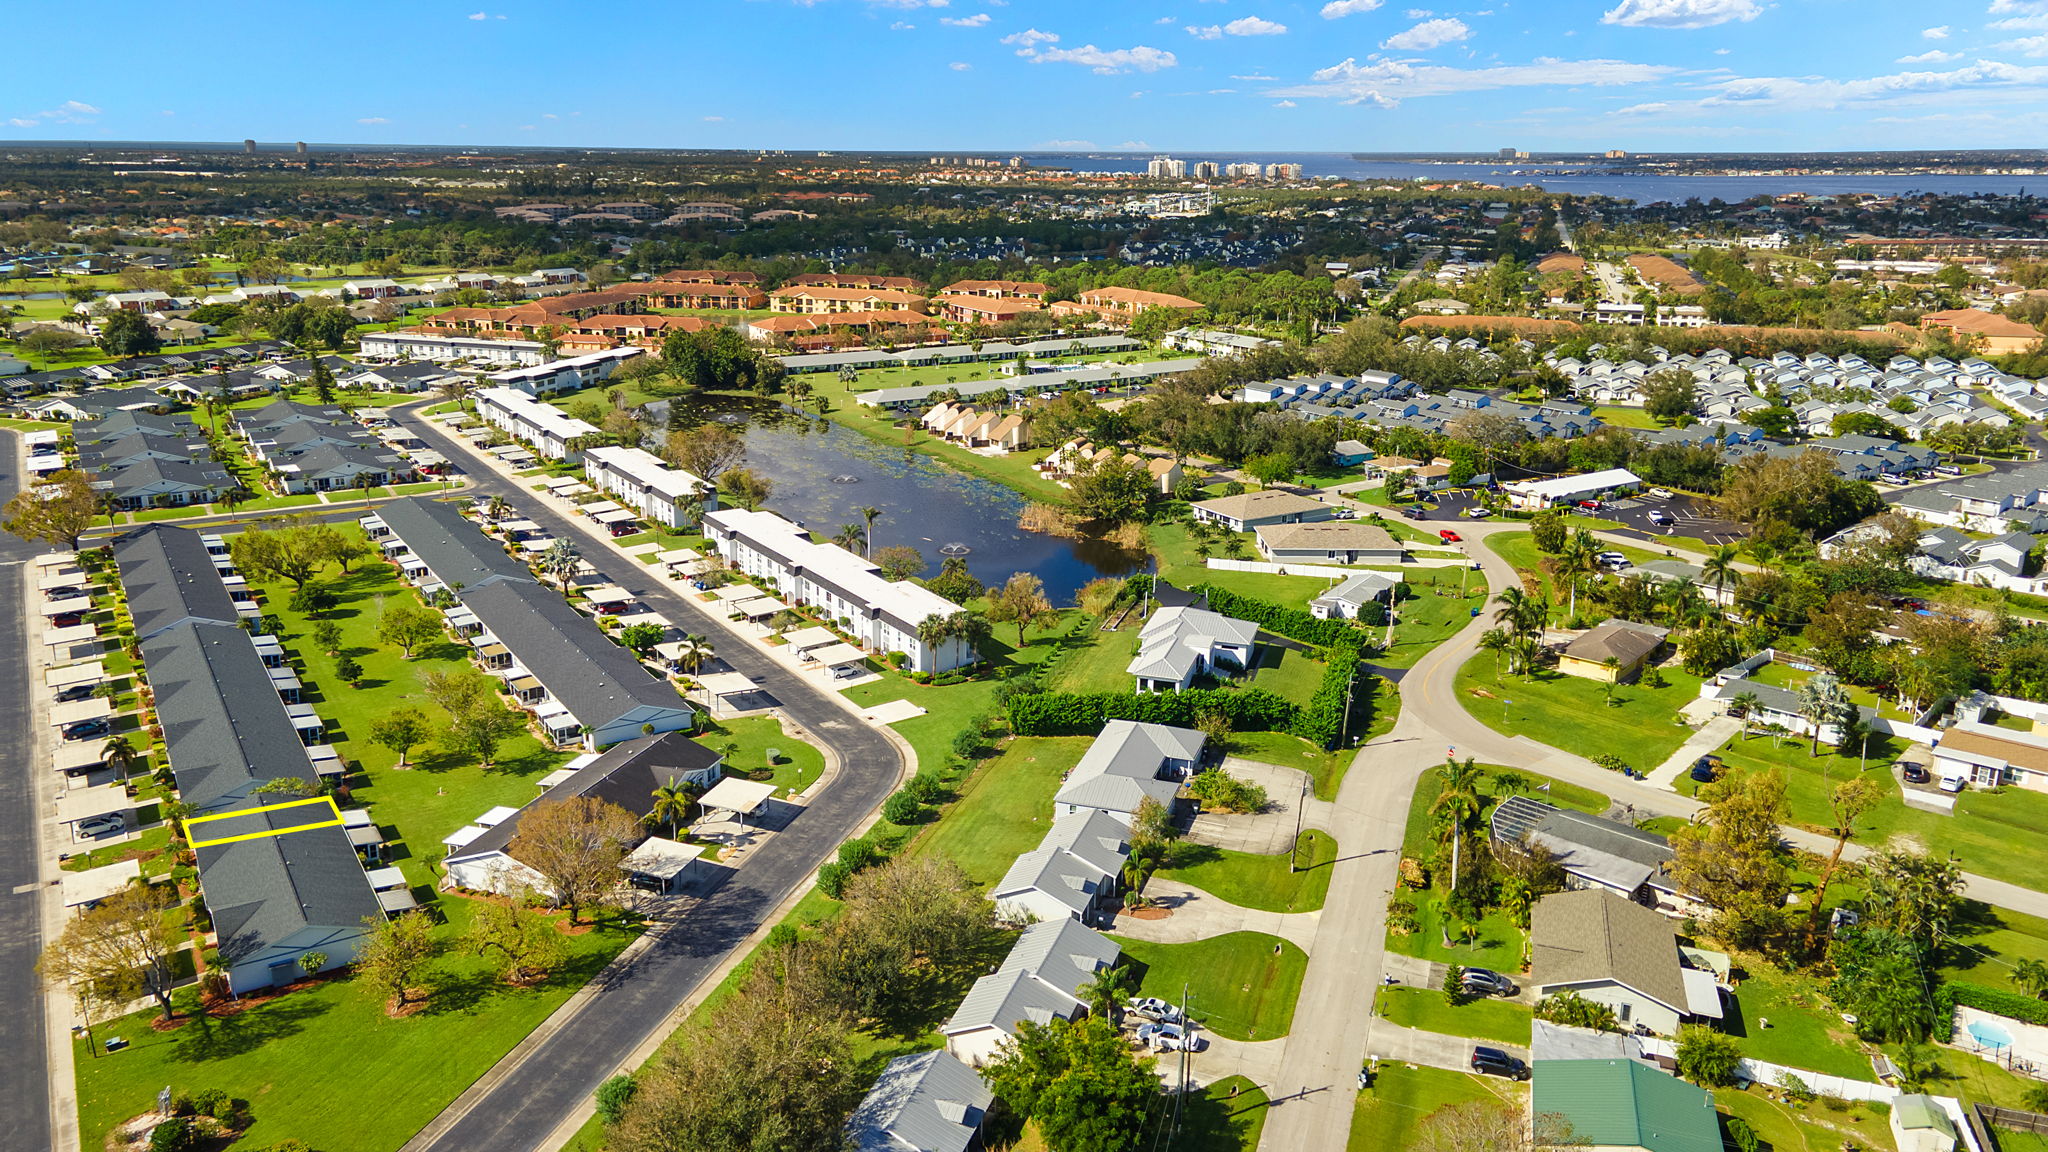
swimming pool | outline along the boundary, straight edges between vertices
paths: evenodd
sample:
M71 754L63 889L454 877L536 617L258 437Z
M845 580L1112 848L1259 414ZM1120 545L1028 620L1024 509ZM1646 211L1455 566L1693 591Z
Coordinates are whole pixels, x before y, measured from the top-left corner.
M1966 1030L1977 1042L1987 1047L1998 1048L2010 1048L2014 1042L2008 1031L2001 1025L1991 1020L1972 1020L1967 1026Z

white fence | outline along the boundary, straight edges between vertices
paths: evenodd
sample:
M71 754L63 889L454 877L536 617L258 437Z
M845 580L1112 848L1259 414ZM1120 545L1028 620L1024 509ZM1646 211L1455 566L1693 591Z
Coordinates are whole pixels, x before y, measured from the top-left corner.
M1776 1086L1782 1076L1788 1073L1798 1077L1811 1091L1844 1099L1870 1101L1888 1104L1902 1093L1899 1089L1880 1083L1836 1076L1745 1058L1739 1064L1738 1074L1745 1079L1768 1086ZM1676 1046L1672 1041L1659 1037L1645 1037L1640 1041L1645 1054L1675 1058Z

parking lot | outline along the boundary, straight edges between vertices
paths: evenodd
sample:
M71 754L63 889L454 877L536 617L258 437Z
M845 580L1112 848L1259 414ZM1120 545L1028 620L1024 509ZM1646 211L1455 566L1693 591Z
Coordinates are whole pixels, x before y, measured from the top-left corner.
M1736 543L1747 535L1740 525L1717 517L1697 498L1679 493L1668 498L1646 495L1608 502L1597 515L1620 522L1651 539L1676 535L1698 539L1713 545ZM1659 512L1672 521L1667 525L1659 525L1652 517Z

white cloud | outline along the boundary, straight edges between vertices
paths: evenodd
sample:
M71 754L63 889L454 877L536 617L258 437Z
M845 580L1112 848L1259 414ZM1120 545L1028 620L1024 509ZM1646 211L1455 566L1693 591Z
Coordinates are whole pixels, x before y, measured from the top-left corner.
M1061 38L1056 34L1041 31L1035 28L1030 28L1022 32L1014 33L1002 37L999 42L1006 45L1016 46L1017 55L1027 57L1035 55L1040 45L1058 43Z
M1085 151L1094 150L1097 146L1093 141L1074 139L1055 139L1043 142L1040 147L1047 150L1058 151Z
M942 8L950 6L950 0L867 0L870 5L876 7L894 9Z
M530 124L517 126L519 131L530 132L535 130L537 126Z
M1898 57L1895 63L1906 64L1944 63L1961 58L1961 54L1935 49L1931 49L1922 53Z
M1147 142L1140 140L1128 140L1118 145L1118 150L1150 150L1151 146Z
M359 118L356 122L365 125L380 125L389 123L388 118L374 116L370 117Z
M1381 46L1388 49L1404 51L1424 51L1446 44L1469 39L1471 29L1460 20L1440 18L1422 22L1383 41Z
M1289 100L1282 100L1275 103L1272 107L1279 108L1293 108L1298 106L1295 101Z
M961 72L972 70L972 64L967 62L956 61L949 64L949 68L954 71Z
M1427 19L1435 15L1434 11L1427 9L1412 8L1405 11L1404 15L1407 19L1416 20Z
M2026 66L1980 59L1967 65L1943 71L1919 70L1853 79L1773 77L1738 77L1712 83L1713 94L1690 105L1699 110L1784 108L1833 109L1848 105L1924 105L1965 100L1975 109L1988 100L2034 102L2042 86L2048 86L2048 66Z
M1089 67L1098 74L1107 75L1130 71L1149 73L1177 66L1177 57L1172 52L1141 45L1122 49L1102 49L1090 43L1077 48L1067 49L1051 49L1029 54L1034 63L1056 62L1078 64Z
M1990 15L2022 14L2037 14L2048 10L2048 0L1992 0L1987 10Z
M703 122L712 123L724 122L725 117L717 115L708 115L701 118Z
M482 11L478 11L469 15L468 19L472 21L482 21L488 18L486 13Z
M966 17L942 17L939 22L944 25L956 27L981 27L987 25L992 18L986 13L977 13Z
M1602 23L1617 25L1672 29L1695 29L1736 21L1750 21L1762 13L1757 0L1623 0L1618 6L1602 15Z
M2014 16L1992 22L1990 28L2003 31L2048 29L2048 12Z
M1323 19L1330 20L1372 11L1380 7L1383 0L1331 0L1320 9L1320 14Z
M1945 25L1926 28L1920 33L1924 39L1937 40L1947 39L1950 34L1950 27Z
M1620 86L1661 81L1680 71L1676 66L1643 64L1611 59L1568 60L1541 57L1527 64L1465 69L1374 57L1361 64L1352 58L1313 73L1308 83L1267 90L1266 95L1285 98L1337 99L1344 103L1392 108L1405 99L1514 88L1556 86Z
M2014 51L2031 58L2037 58L2048 56L2048 34L2019 38L2002 42L1997 46L2002 49Z
M33 118L11 117L7 122L9 125L17 127L32 127L37 126L39 122Z
M1288 30L1286 25L1254 16L1248 16L1223 24L1223 30L1227 35L1243 37L1275 35L1285 34Z
M911 23L899 20L891 23L889 29L895 31L901 31L914 30L916 25Z
M1646 102L1615 109L1611 114L1616 116L1639 115L1650 115L1668 111L1672 106L1667 102Z
M1208 26L1186 26L1185 31L1195 38L1205 40L1218 40L1222 38L1223 32L1221 25L1210 25Z
M32 127L44 122L64 124L87 124L102 113L100 108L77 100L69 100L56 108L37 112L28 117L9 118L8 124L19 127Z

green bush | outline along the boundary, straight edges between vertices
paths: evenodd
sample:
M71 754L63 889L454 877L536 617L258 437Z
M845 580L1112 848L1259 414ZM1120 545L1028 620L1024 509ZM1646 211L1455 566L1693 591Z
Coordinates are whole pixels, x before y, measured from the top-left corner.
M1940 1016L1951 1016L1955 1006L1960 1005L2038 1025L2048 1026L2048 1002L2021 994L1960 981L1951 981L1943 984L1937 1002Z
M1256 813L1266 806L1268 799L1265 789L1216 769L1209 769L1195 775L1187 784L1188 791L1203 803L1205 807L1237 813Z
M820 868L817 881L818 887L826 896L836 900L841 897L847 879L852 875L854 870L841 863L831 861Z
M1620 757L1610 753L1600 753L1591 757L1592 762L1604 768L1616 771L1626 770L1629 766Z
M1233 731L1289 730L1298 711L1297 705L1265 689L1242 690L1200 689L1177 693L1042 693L1014 696L1008 703L1009 728L1019 736L1096 735L1107 720L1118 719L1195 728L1200 715L1214 711L1226 717Z
M197 1137L191 1121L183 1117L177 1117L158 1124L151 1132L148 1144L149 1152L190 1152L197 1146Z
M1760 1146L1759 1138L1747 1121L1740 1117L1729 1117L1726 1122L1726 1135L1738 1152L1756 1152Z
M1602 1031L1620 1031L1614 1008L1600 1002L1586 999L1575 991L1568 989L1538 1001L1534 1009L1535 1018L1563 1025Z
M1370 700L1371 690L1367 685L1353 686L1363 660L1363 650L1355 643L1345 642L1327 647L1325 673L1308 705L1298 710L1288 729L1292 733L1326 748L1334 746L1346 732L1346 703L1348 698L1354 712L1362 699Z
M1267 631L1311 644L1324 645L1360 642L1360 632L1347 621L1319 619L1304 609L1292 608L1255 598L1241 595L1210 585L1201 585L1191 590L1205 595L1212 610L1227 616L1255 623Z
M880 863L883 858L883 853L876 845L866 839L856 838L842 843L837 855L837 862L857 871Z
M919 771L905 785L903 791L923 804L935 803L945 792L945 785L936 774L926 771Z
M617 1124L622 1118L637 1089L636 1081L629 1075L621 1074L609 1078L600 1085L594 1094L597 1116L607 1126Z
M925 809L920 801L906 790L897 792L888 797L882 807L882 816L891 823L905 826L922 822Z

